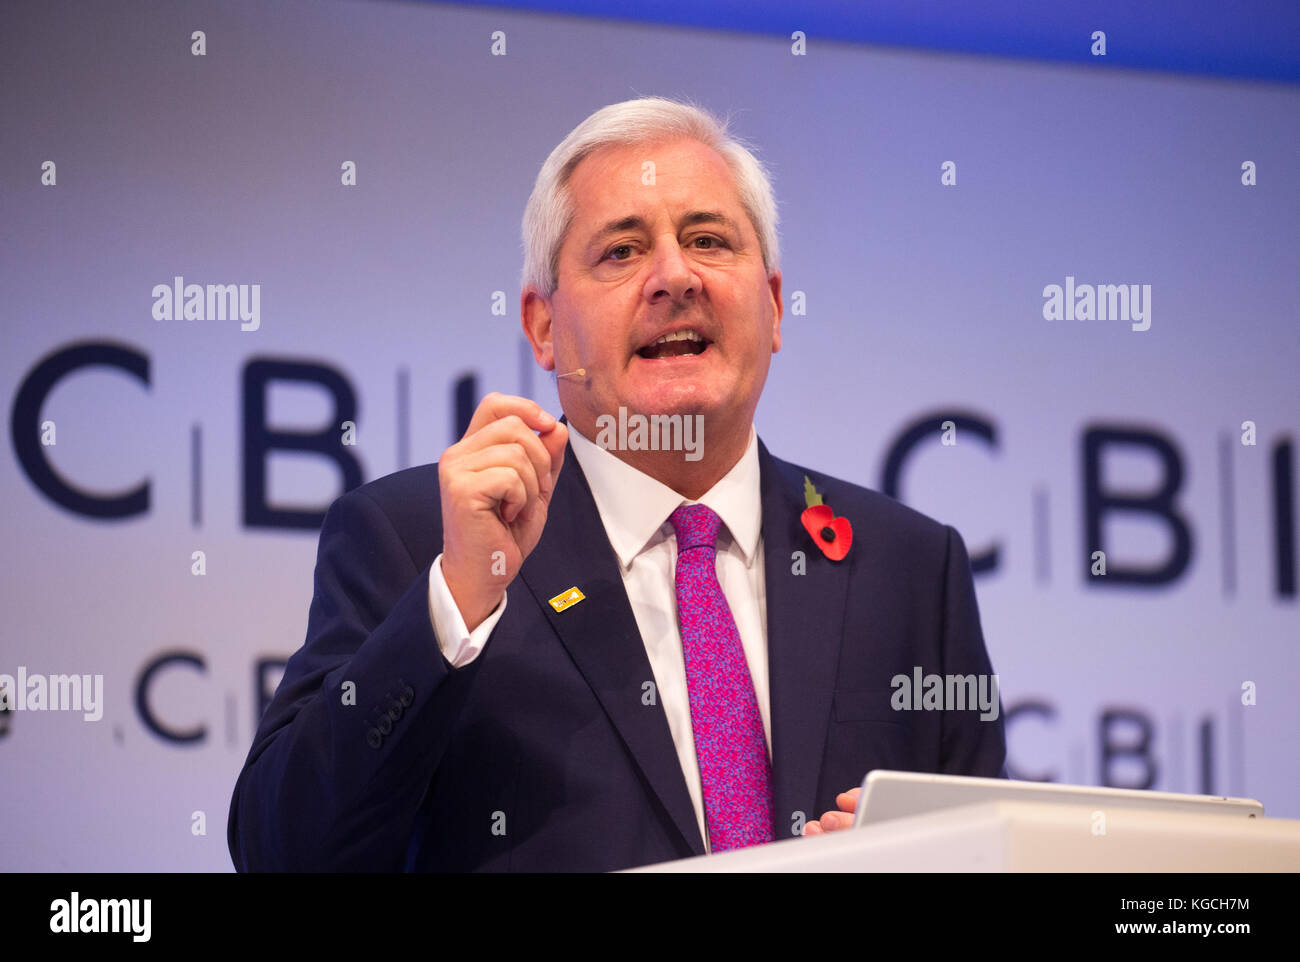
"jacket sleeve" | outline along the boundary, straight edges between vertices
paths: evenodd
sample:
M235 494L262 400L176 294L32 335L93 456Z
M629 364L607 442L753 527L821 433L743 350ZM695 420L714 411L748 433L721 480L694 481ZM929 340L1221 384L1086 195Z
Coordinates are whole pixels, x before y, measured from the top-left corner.
M321 529L306 640L287 663L284 676L261 722L233 793L228 824L228 842L235 868L242 871L397 871L404 866L414 823L463 697L464 684L447 683L461 674L444 660L429 615L429 565L421 570L381 506L360 488L333 502Z
M942 648L944 664L940 671L946 675L974 675L977 682L976 690L989 696L989 710L951 710L942 712L941 773L990 777L1005 777L1006 748L1004 723L999 691L982 632L969 557L960 533L948 525Z

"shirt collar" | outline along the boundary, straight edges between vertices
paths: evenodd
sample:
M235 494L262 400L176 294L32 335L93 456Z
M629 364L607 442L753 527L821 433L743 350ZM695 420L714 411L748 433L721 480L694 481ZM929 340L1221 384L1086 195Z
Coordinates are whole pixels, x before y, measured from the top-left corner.
M572 449L587 480L611 544L625 570L659 533L673 511L682 504L704 504L718 514L733 540L742 551L746 566L753 564L761 531L760 474L756 432L752 424L745 452L731 470L696 502L691 501L657 480L631 466L584 436L569 424L569 438Z

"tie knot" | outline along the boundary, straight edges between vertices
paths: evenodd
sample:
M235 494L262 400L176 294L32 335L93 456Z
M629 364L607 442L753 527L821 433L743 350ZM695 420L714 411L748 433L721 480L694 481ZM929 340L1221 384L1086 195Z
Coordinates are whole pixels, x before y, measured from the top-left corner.
M719 515L703 504L679 506L670 516L669 521L673 526L677 540L679 553L692 548L703 547L714 549L721 522Z

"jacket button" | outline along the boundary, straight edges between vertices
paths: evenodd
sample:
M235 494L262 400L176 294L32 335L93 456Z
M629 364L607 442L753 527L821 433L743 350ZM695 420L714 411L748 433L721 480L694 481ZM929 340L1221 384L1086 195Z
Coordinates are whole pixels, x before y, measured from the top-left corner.
M408 685L400 692L400 700L403 707L409 707L413 702L415 694L414 689Z
M376 726L383 735L389 734L392 730L392 720L386 715L381 715L376 724Z
M368 730L366 738L368 745L377 750L381 745L383 741L383 736L378 729L372 727Z
M400 718L403 712L403 708L399 702L393 701L387 714L388 718L395 722Z

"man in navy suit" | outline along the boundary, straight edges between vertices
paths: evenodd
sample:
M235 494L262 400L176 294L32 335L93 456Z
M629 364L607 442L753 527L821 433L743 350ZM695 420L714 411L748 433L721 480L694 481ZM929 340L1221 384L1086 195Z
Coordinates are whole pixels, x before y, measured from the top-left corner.
M993 776L1003 773L1005 745L1000 712L901 710L892 679L915 672L978 678L992 674L980 627L968 557L957 532L872 491L772 457L752 421L780 335L782 310L775 205L763 166L717 120L693 107L653 98L605 107L574 129L544 163L524 217L523 327L540 365L557 373L563 420L522 398L490 394L438 464L399 472L348 493L332 504L322 529L306 643L289 661L235 788L228 827L232 858L241 870L611 870L848 826L861 779L874 767ZM637 420L650 434L610 430Z

